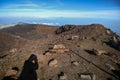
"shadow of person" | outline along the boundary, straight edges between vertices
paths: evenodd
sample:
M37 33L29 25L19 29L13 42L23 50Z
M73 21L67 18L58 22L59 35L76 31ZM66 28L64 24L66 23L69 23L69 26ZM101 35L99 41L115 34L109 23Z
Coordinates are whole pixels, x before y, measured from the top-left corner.
M29 59L24 62L23 70L22 71L18 79L19 80L37 80L37 75L36 71L38 68L38 63L37 56L33 54L29 57Z

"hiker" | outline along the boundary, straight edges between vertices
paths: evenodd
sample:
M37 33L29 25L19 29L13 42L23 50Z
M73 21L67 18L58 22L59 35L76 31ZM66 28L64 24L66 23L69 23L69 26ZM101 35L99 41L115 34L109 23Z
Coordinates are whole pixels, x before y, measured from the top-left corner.
M37 80L37 75L36 71L38 68L38 63L37 56L33 54L29 57L29 59L25 61L22 72L21 73L18 79L19 80Z

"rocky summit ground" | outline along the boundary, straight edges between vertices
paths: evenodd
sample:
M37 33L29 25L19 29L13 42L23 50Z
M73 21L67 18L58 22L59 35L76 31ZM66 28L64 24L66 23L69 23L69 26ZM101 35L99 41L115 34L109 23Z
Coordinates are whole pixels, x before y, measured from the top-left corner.
M36 70L37 74L37 79L40 80L120 80L120 37L113 32L109 29L105 28L104 26L99 24L83 25L72 25L56 26L52 26L36 24L18 24L12 27L6 28L0 30L0 80L3 78L8 70L14 67L18 67L19 68L19 72L18 73L15 77L19 77L23 69L24 62L29 58L31 54L35 54L37 56L39 68Z

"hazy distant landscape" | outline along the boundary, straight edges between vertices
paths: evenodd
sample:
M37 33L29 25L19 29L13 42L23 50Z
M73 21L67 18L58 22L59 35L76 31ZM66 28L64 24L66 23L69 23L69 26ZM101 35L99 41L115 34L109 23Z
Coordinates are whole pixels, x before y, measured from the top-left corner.
M104 19L90 18L80 18L82 19L76 18L54 18L46 19L42 18L44 19L36 18L0 18L0 24L5 24L3 25L7 24L5 25L10 24L18 24L16 23L21 22L33 24L40 24L53 25L62 26L60 25L70 24L81 25L85 25L94 23L98 24L96 23L102 24L106 27L111 29L111 30L115 32L119 35L120 35L120 21L119 23L120 20L118 19Z

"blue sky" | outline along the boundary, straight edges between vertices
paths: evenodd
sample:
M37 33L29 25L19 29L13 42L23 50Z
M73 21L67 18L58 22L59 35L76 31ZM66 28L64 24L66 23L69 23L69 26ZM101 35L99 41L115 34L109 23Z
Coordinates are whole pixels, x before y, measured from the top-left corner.
M104 25L106 27L111 29L115 32L120 35L120 0L0 0L0 24L13 24L19 22L24 22L38 24L42 24L57 25L74 24L91 24L95 23Z
M88 18L111 19L119 19L120 15L119 16L120 12L120 0L0 0L0 18L3 17L21 17L38 18L45 18L49 19L54 18Z

